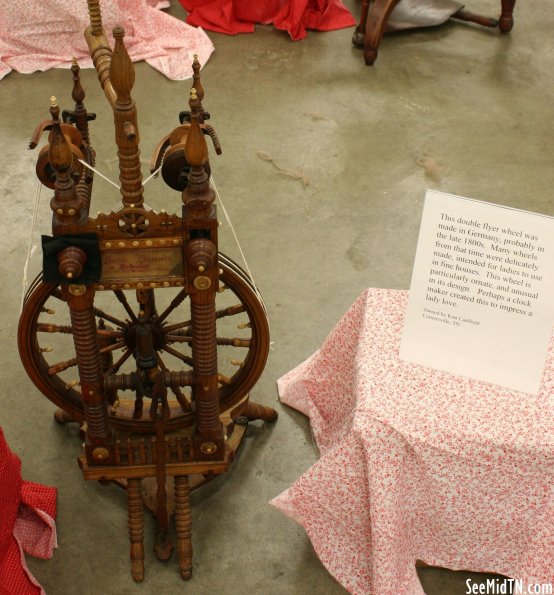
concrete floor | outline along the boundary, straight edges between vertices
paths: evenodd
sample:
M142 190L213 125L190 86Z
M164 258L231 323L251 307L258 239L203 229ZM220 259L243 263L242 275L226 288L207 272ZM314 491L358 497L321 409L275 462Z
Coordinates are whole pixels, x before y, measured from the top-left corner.
M22 274L32 227L35 153L25 151L28 139L38 121L47 117L48 99L53 93L69 105L70 77L65 69L27 75L12 73L0 83L0 148L4 159L0 183L3 206L0 224L2 299L0 327L4 355L0 362L3 390L0 423L13 450L22 458L24 478L59 487L59 547L52 560L28 562L49 595L155 593L304 595L345 593L319 562L303 530L267 504L286 487L318 458L305 417L279 404L274 381L313 352L362 290L369 286L408 289L425 190L431 188L553 215L554 53L548 0L516 5L516 26L508 37L459 23L385 38L375 68L365 67L360 51L351 47L352 30L310 34L304 42L292 43L286 35L268 26L257 26L255 34L232 37L209 33L217 49L203 71L207 107L223 144L224 156L212 159L213 173L268 309L274 344L264 375L252 394L255 400L278 408L281 417L275 426L252 425L233 472L193 495L194 575L186 585L179 578L175 561L160 564L151 553L153 522L146 518L146 582L135 586L129 575L125 495L119 489L84 481L75 461L82 445L74 426L59 427L52 420L53 407L33 386L18 360L16 338ZM133 95L137 102L145 163L160 137L175 126L178 112L185 108L190 83L171 82L144 63L138 63ZM110 113L93 71L83 72L88 108L99 113L92 130L99 168L116 178ZM466 574L428 568L420 573L428 595L452 595L466 593ZM157 208L178 208L180 198L155 180L146 190L147 202ZM106 210L118 200L99 179L91 210ZM49 232L49 193L43 193L36 234ZM239 260L228 225L221 227L221 251ZM469 7L495 16L499 1L484 0ZM346 4L357 16L360 2L346 0ZM173 1L172 13L181 18L185 12Z

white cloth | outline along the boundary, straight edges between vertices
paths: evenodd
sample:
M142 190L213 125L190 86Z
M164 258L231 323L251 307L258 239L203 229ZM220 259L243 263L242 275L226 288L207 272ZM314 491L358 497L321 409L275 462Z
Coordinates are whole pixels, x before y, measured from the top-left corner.
M440 25L446 21L455 13L463 7L462 4L453 0L401 0L393 10L388 20L387 26L387 30L399 30Z

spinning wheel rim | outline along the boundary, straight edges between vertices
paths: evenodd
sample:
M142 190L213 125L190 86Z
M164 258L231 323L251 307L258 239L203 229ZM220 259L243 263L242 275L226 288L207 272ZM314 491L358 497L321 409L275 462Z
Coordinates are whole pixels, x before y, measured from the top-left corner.
M222 271L220 279L234 294L242 306L251 326L250 346L242 365L232 377L230 384L221 384L219 388L219 402L220 414L230 410L237 405L256 383L266 365L269 349L269 331L264 305L250 279L240 266L220 252L219 257L219 266ZM56 285L44 283L39 273L26 292L18 330L18 343L21 359L29 377L43 395L79 422L84 421L84 410L80 392L70 387L56 374L48 375L49 364L40 350L38 324L42 309L58 288ZM115 415L110 411L109 416L111 428L125 432L142 433L153 433L153 421L146 419L134 419ZM167 432L194 425L195 413L182 411L167 421Z

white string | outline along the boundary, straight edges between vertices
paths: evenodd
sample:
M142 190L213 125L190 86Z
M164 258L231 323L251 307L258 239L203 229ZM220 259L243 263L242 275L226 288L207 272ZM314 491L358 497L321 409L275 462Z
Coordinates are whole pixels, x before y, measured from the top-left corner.
M163 162L157 170L156 170L144 181L142 183L143 186L147 184L151 179L158 175L163 166Z
M96 169L86 162L80 159L77 159L80 163L104 179L115 187L119 190L121 190L120 186L111 180ZM158 174L162 166L160 166L157 170L148 177L142 184L143 186ZM122 209L123 205L119 202L112 210L112 212L116 212ZM146 203L143 203L143 207L147 210L152 210Z
M239 241L236 232L216 186L213 176L210 179L212 187L221 206L226 219L241 255L245 267L249 278L253 286L255 292L262 304L267 316L267 309L264 301L258 289L251 271L247 262L246 258Z
M33 243L36 226L39 205L42 187L41 181L37 179L34 207L33 211L32 226L26 259L23 271L22 289L22 293L20 307L20 315L22 311L25 297L27 281L28 269L33 247Z
M86 162L80 159L78 159L79 162L86 167L114 186L119 190L120 190L120 186L111 180L96 169Z

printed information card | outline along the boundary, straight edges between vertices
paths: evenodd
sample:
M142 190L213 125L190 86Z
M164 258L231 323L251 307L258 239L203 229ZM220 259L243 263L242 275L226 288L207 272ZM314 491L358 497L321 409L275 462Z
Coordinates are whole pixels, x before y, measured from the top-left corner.
M426 196L413 272L407 313L400 353L401 359L533 394L538 393L554 322L554 218L546 216L429 190Z

